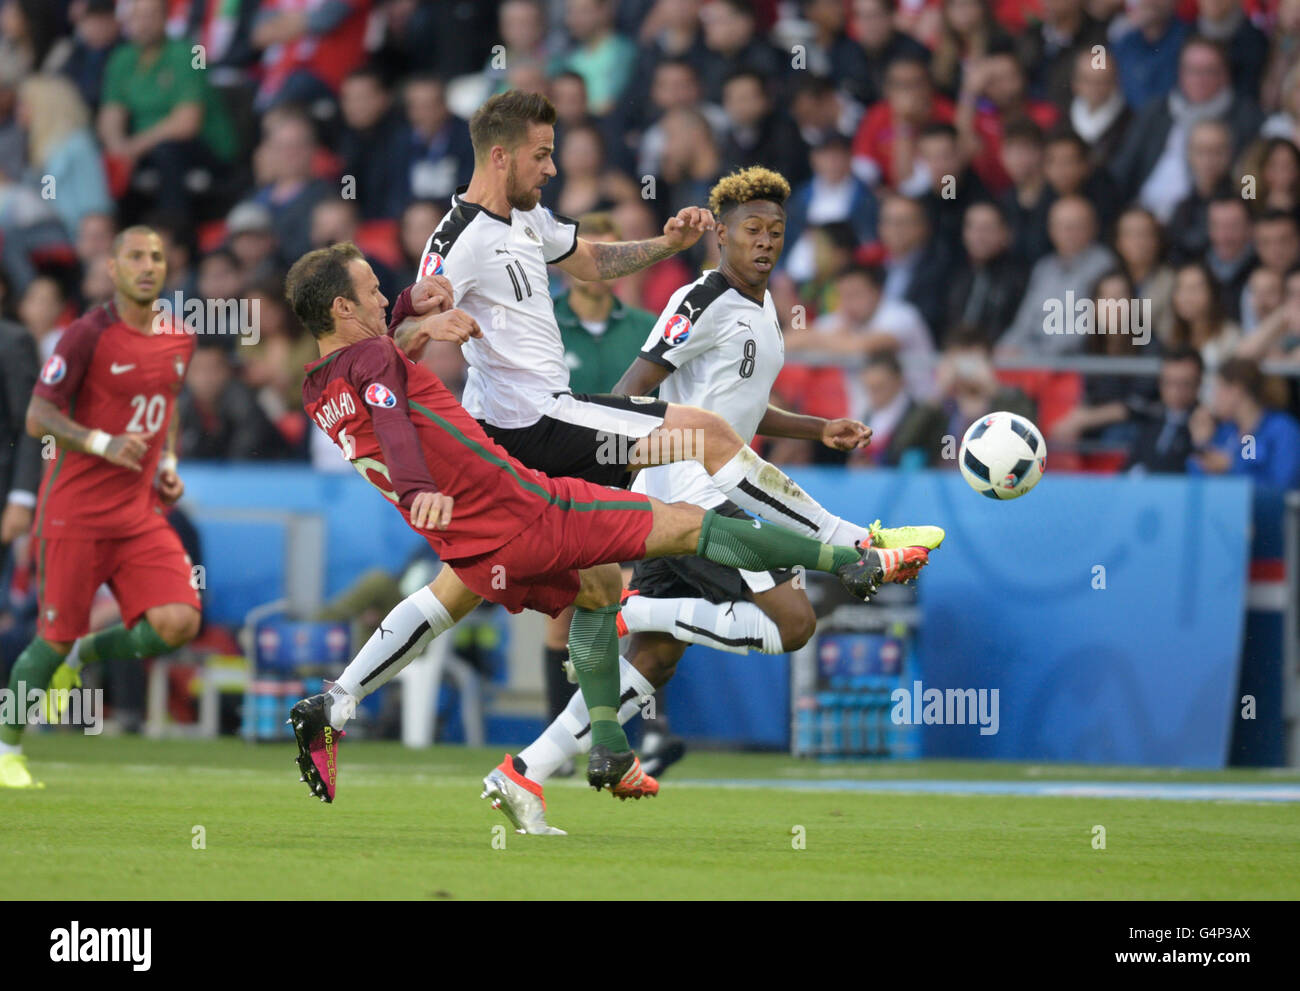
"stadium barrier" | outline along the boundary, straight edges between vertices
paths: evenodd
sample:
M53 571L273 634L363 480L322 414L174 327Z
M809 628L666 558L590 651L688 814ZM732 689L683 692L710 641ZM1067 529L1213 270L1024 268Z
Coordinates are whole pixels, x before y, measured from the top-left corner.
M1282 762L1281 618L1263 671L1250 736L1241 747L1241 684L1251 670L1241 665L1246 606L1252 495L1250 483L1240 478L1098 477L1051 473L1030 496L1010 503L977 498L955 472L807 468L790 472L833 511L855 520L943 524L949 537L918 585L922 617L916 639L917 671L926 688L1000 690L999 731L984 735L973 725L922 725L920 747L922 756L1105 762L1217 768L1229 761ZM268 508L287 514L316 513L323 521L322 582L326 596L336 595L367 567L399 568L420 540L359 476L319 474L302 465L186 465L187 500L204 541L208 581L206 608L211 619L237 625L251 606L282 595L288 552L284 535L232 524L229 510ZM666 691L666 707L677 730L689 737L736 746L790 748L790 670L787 657L721 655L693 646ZM1280 513L1270 552L1281 557Z

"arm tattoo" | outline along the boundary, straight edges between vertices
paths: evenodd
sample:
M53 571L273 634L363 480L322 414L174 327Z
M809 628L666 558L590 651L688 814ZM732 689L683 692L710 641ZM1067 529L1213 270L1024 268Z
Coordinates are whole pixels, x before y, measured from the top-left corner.
M611 279L630 274L673 255L677 252L665 243L664 238L629 242L588 242L600 279Z

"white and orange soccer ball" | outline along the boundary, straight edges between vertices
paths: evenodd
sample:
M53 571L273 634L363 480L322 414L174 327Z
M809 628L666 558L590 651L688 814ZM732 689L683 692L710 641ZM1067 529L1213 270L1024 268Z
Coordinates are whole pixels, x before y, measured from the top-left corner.
M1031 490L1041 478L1046 465L1046 444L1041 433L1034 423L1024 417L1008 412L1001 411L988 414L974 422L965 433L958 454L958 462L963 477L972 488L986 497L1004 500L1019 498Z

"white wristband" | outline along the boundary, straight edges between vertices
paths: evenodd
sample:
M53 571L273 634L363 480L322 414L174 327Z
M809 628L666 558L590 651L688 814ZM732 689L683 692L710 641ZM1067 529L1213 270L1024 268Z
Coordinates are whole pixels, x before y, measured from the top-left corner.
M86 448L88 452L101 457L104 455L112 439L110 434L101 430L94 430L87 439L86 444Z
M170 471L175 472L178 467L178 460L175 454L165 453L159 458L158 471Z

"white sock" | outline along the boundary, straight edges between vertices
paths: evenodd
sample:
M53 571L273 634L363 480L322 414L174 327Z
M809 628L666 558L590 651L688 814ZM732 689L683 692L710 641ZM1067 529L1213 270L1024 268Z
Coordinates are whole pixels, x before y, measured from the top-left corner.
M82 642L82 638L78 638L74 643L69 653L64 660L64 664L71 670L75 672L80 671L83 665L80 656L80 650Z
M0 755L13 754L20 754L22 750L21 744L7 744L0 740Z
M750 447L742 447L733 458L711 476L712 482L734 502L747 512L832 545L849 546L868 535L867 529L835 516L803 490L781 470L762 459Z
M704 645L732 653L747 654L751 649L770 654L784 653L781 635L776 623L755 604L745 601L716 604L697 598L679 598L659 599L634 594L622 604L621 615L630 632L658 632L670 635L679 641Z
M568 760L588 751L591 745L590 719L581 691L575 691L565 709L543 732L535 741L518 754L527 767L526 777L534 782L543 783ZM620 656L620 706L618 715L619 723L624 724L638 712L644 698L653 694L656 689L625 659Z
M831 526L835 517L808 495L781 470L762 459L750 447L742 447L732 459L710 476L714 484L745 511L806 535L818 537Z
M449 613L428 587L424 586L404 599L388 613L370 638L338 678L332 695L352 698L352 712L356 703L389 681L416 656L415 649L427 633L438 635L455 625ZM353 713L344 706L336 705L332 708L346 720ZM343 725L334 721L335 711L331 711L331 724L340 729Z

